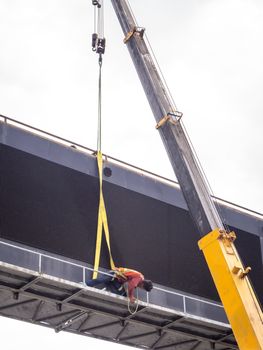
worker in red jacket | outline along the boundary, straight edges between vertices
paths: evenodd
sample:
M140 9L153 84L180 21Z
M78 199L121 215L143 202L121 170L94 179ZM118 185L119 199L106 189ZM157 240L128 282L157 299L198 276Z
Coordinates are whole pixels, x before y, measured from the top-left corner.
M109 274L102 275L101 277L87 281L85 285L93 287L99 285L109 291L123 296L127 296L127 294L124 285L127 284L128 294L129 299L131 302L135 302L134 292L137 287L145 290L149 293L153 287L152 281L145 279L143 275L139 272L135 270L119 267L121 268L115 268L115 270L110 271Z

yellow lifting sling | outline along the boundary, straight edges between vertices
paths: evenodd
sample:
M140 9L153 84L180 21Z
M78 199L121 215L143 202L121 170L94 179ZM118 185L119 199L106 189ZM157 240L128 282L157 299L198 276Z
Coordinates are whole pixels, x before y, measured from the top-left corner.
M110 259L110 263L111 269L115 269L115 265L112 257L110 243L110 238L108 226L107 216L104 199L103 195L102 184L102 172L103 162L102 155L101 151L98 151L97 155L97 159L99 176L99 184L100 190L99 203L98 218L97 231L97 235L95 255L94 266L93 279L97 278L100 259L101 250L102 234L103 229L104 231L105 237L109 253Z
M98 123L97 146L97 159L99 178L99 206L98 213L97 234L95 255L94 266L93 279L97 278L100 259L101 249L102 235L102 231L104 231L110 258L110 263L111 269L115 269L115 267L111 252L110 243L110 238L106 211L103 194L102 185L102 177L103 159L101 149L101 90L102 56L105 50L105 40L102 33L96 33L92 35L96 39L93 43L92 48L95 52L99 54L99 61L98 59L99 67L99 73L98 96ZM101 23L103 20L103 16L99 16Z

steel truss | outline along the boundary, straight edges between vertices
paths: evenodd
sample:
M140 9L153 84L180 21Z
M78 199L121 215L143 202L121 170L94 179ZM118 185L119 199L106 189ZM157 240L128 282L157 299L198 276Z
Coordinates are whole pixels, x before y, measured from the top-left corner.
M51 328L57 332L64 331L101 339L145 349L177 349L188 350L215 349L219 350L238 349L231 330L222 324L202 319L144 302L139 302L138 312L132 316L128 311L126 298L58 278L6 263L0 261L0 315Z

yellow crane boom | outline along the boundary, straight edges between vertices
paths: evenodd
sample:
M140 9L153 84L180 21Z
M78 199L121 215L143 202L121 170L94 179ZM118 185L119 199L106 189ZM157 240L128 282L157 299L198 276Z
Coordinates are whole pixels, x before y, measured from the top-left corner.
M240 348L246 350L263 350L263 315L255 294L248 278L249 268L244 269L237 251L233 242L236 237L233 232L229 233L217 229L204 236L198 243L205 256L206 261L216 286L218 292L231 325L234 334Z

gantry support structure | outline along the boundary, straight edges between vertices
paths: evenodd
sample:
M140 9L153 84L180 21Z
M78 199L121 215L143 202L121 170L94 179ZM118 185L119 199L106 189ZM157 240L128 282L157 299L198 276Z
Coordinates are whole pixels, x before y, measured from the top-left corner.
M83 285L63 278L63 274L70 278L69 271L78 268L84 271L83 277L93 270L77 264L4 241L0 241L0 315L11 318L51 328L56 332L64 331L105 340L144 349L173 349L177 347L184 350L203 349L215 349L222 350L238 348L228 322L217 321L216 318L224 320L224 312L221 305L203 300L166 289L156 287L151 294L140 295L138 310L135 314L129 312L127 306L127 298ZM13 255L21 255L21 265L31 264L39 267L35 270L9 263ZM54 274L60 275L60 277L50 275L43 272L48 265L53 267ZM170 304L175 306L170 308L162 306L164 300L170 300ZM203 316L198 315L198 309L203 311ZM192 314L187 310L192 308Z

